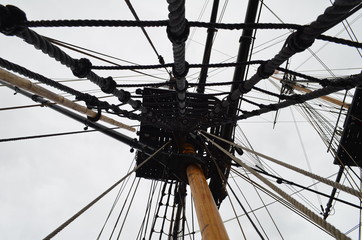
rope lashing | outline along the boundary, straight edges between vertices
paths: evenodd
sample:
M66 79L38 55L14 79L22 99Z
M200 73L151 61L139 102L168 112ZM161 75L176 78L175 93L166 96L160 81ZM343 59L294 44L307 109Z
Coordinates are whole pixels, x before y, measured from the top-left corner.
M309 172L291 165L260 153L249 149L242 146L226 140L215 135L202 131L202 132L207 134L224 142L231 145L232 146L240 148L251 153L259 156L275 163L304 175L312 178L316 180L324 183L331 186L339 189L357 197L362 199L362 192L335 182L325 178Z
M347 240L351 239L348 237L332 225L320 217L315 213L306 207L301 203L282 190L278 187L273 184L253 169L244 163L229 152L200 132L198 133L202 136L232 159L251 173L261 181L268 186L293 205L300 211L310 218L314 222L321 227L333 235L336 239Z

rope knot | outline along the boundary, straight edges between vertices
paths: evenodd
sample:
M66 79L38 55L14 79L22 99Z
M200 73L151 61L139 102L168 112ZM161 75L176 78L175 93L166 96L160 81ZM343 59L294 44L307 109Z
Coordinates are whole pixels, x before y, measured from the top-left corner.
M117 83L114 81L112 77L108 77L104 79L103 80L101 85L101 89L104 93L111 94L113 92L116 87Z
M25 24L27 21L26 15L23 11L16 7L11 5L5 5L7 6L0 5L0 32L1 32L6 35L10 36L15 35L20 32L24 29L26 28Z
M84 78L90 73L92 66L92 64L89 59L83 58L80 59L75 61L74 65L71 68L72 71L74 75L75 76L79 78Z

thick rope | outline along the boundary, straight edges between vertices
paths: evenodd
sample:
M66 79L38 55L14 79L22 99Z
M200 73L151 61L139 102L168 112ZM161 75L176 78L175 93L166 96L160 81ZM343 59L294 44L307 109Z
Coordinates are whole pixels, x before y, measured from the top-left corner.
M362 192L336 182L330 180L325 178L309 172L291 165L268 156L263 154L244 147L242 146L226 140L217 136L203 131L203 132L208 134L235 147L237 147L268 160L287 168L319 181L338 189L344 191L353 195L361 199L362 199Z
M140 21L118 20L110 20L76 19L74 20L48 20L28 21L25 23L27 27L95 27L142 27L140 28L149 27L163 27L168 25L168 20ZM302 28L302 25L295 24L275 23L217 23L201 22L191 21L187 24L191 27L210 28L229 30L254 29L292 29L297 30ZM315 38L321 40L322 40L353 47L362 48L362 43L349 40L323 35L321 35Z
M92 69L101 70L137 70L156 69L168 67L172 67L174 65L171 63L164 63L166 64L144 65L128 65L106 66L92 66ZM204 68L202 67L212 68L233 67L247 65L258 64L262 64L266 62L262 60L252 60L254 61L241 62L237 63L237 62L222 63L200 64L188 64L189 68ZM312 82L316 82L322 85L328 85L329 81L331 80L325 79L321 79L323 80L305 74L293 71L285 68L279 67L276 68L276 69L283 72L308 80Z
M127 178L133 173L135 172L144 165L158 153L171 142L168 142L165 144L156 151L140 164L135 168L114 184L104 192L87 205L74 215L56 229L43 239L44 240L48 240L52 238L56 235L86 211L111 191L123 181Z
M95 84L99 86L103 92L112 94L117 97L120 101L131 105L135 110L139 110L143 113L146 113L148 111L142 105L140 101L136 101L129 98L130 93L123 90L120 90L115 87L116 83L111 77L105 78L99 76L91 71L91 62L87 59L74 59L58 47L53 44L46 38L38 34L25 26L21 26L18 30L8 35L14 35L22 39L29 44L40 50L47 55L52 58L71 69L75 76L81 78L85 77Z
M103 70L130 70L139 69L143 70L148 69L157 69L167 67L172 67L175 65L172 63L164 63L166 64L146 65L128 65L108 66L92 66L92 69ZM255 60L251 61L237 63L233 62L225 63L221 63L201 64L189 64L188 67L191 68L199 68L206 67L211 68L232 67L246 65L257 64L261 64L265 62L266 61L260 60ZM283 71L282 68L281 71Z
M185 59L185 42L187 39L189 33L189 29L185 15L185 0L167 0L169 13L168 15L169 19L169 22L167 30L168 37L172 43L173 52L174 64L172 71L175 78L176 84L177 99L179 107L179 112L181 116L185 116L186 106L186 76L188 72L188 65Z
M25 23L27 27L93 27L163 27L168 26L170 20L143 20L139 21L123 20L107 20L85 19L75 19L71 20L48 20L28 21ZM209 28L214 28L228 30L255 29L299 29L303 26L297 24L275 23L214 23L194 21L189 21L188 24L190 27Z
M344 240L350 240L350 238L348 237L332 225L320 217L315 213L306 207L281 189L273 184L250 167L237 158L219 145L200 132L198 133L201 135L223 152L241 166L243 167L251 173L261 181L267 185L281 196L288 201L309 218L318 225L330 233L337 239Z

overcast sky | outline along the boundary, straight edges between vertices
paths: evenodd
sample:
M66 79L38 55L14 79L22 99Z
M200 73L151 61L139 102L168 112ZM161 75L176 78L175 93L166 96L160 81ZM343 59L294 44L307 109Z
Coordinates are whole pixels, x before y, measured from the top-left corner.
M127 173L136 155L130 152L130 147L99 133L86 133L74 135L0 143L0 239L40 239L44 237ZM255 150L326 177L332 176L339 170L333 163L333 158L309 123L302 117L297 108L280 110L279 121L273 129L274 113L238 122ZM157 57L139 28L33 28L40 34L139 64L158 64ZM34 107L15 110L1 110L7 107L30 105L34 102L0 85L0 139L63 132L82 131L85 126L46 107ZM27 14L28 20L69 19L111 19L134 20L133 16L124 1L83 1L57 0L40 1L0 0L1 5L11 4L17 6ZM343 76L360 73L362 64L361 57L356 49L317 40L311 48L332 71L333 76L325 70L320 62L307 51L291 58L290 69L319 77ZM55 80L75 79L69 69L17 38L0 35L0 57L4 58ZM328 0L280 1L269 1L262 10L260 22L309 24L331 4ZM116 195L116 189L108 195L53 239L96 239ZM269 211L285 239L334 239L279 204L271 204ZM256 36L254 60L266 60L271 58L280 50L289 30L259 30ZM121 239L135 239L146 207L146 202L151 182L142 178ZM235 61L241 31L218 30L211 59L212 63ZM359 210L337 203L328 220L344 233L358 224ZM166 20L168 12L166 1L131 1L141 20ZM147 72L162 79L155 79L129 71L96 72L105 77L112 75L120 83L148 83L168 80L164 70ZM192 30L187 44L186 59L189 63L201 63L206 33L205 29ZM165 28L146 28L157 50L164 58L166 63L172 62L172 47L167 37ZM209 21L212 1L186 1L186 15L189 21ZM222 21L228 23L243 22L248 1L228 1ZM248 210L261 207L262 203L252 186L239 178L235 178L251 208L240 193L240 199ZM264 208L255 212L270 239L282 239ZM277 166L270 164L282 177L306 186L313 184L312 180ZM68 86L100 96L104 96L94 84L83 81L66 83ZM232 80L233 69L210 71L208 80L216 82ZM362 38L361 10L347 19L358 40ZM237 222L233 220L225 223L231 239L243 239ZM246 218L240 217L247 239L259 238ZM228 220L235 216L227 198L220 209L223 219ZM321 203L316 195L306 193L305 197L316 207L325 206L328 199L322 198ZM325 34L350 39L340 24ZM186 79L190 82L196 82L199 69L191 69ZM273 91L279 91L266 79L257 86ZM117 216L115 214L102 239L107 239ZM358 204L357 199L340 192L339 197ZM318 190L330 194L331 188L317 183ZM253 100L257 97L267 98L269 96L251 93L248 97ZM132 126L140 123L124 119L117 119ZM347 236L358 240L358 229ZM117 131L132 137L138 137L133 133L123 130ZM265 203L272 203L272 199L262 194ZM84 57L74 52L67 52L74 58ZM231 196L239 215L243 212ZM91 59L94 65L106 65L100 61ZM208 94L224 88L207 89ZM120 200L118 211L125 200L125 195ZM249 75L255 73L256 68L250 67ZM334 94L335 98L342 99L344 94ZM205 14L200 15L206 2ZM244 155L243 160L253 163ZM343 178L344 185L349 182ZM225 1L221 1L221 10ZM118 60L118 64L127 64ZM236 190L234 181L230 180ZM246 104L245 109L252 107Z

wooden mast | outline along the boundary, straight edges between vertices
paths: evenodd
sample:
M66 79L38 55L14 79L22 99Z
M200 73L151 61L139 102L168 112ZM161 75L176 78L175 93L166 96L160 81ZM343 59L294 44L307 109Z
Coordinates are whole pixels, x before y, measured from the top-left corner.
M229 238L215 203L210 190L206 181L203 171L200 166L194 164L190 164L186 169L188 181L190 186L195 208L202 237L203 240L228 240ZM185 144L182 153L187 154L195 154L195 151L192 145L189 144Z

